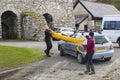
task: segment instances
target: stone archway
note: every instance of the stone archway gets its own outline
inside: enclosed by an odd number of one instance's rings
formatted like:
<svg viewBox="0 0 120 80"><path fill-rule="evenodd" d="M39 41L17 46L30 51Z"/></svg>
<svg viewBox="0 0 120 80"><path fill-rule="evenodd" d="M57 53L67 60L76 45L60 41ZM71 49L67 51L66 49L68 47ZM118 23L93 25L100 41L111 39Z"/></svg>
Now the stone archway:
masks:
<svg viewBox="0 0 120 80"><path fill-rule="evenodd" d="M2 38L5 39L17 39L17 18L16 14L11 11L4 11L6 12L2 13L1 19L2 31Z"/></svg>

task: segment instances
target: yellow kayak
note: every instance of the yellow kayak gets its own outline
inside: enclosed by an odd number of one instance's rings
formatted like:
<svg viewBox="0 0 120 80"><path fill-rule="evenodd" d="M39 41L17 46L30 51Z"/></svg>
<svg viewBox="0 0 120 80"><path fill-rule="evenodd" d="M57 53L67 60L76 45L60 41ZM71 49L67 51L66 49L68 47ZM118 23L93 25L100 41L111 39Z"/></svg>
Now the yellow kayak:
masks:
<svg viewBox="0 0 120 80"><path fill-rule="evenodd" d="M73 43L79 44L83 44L84 40L83 38L78 39L70 37L60 33L55 33L57 32L52 31L52 37L58 39L62 40Z"/></svg>

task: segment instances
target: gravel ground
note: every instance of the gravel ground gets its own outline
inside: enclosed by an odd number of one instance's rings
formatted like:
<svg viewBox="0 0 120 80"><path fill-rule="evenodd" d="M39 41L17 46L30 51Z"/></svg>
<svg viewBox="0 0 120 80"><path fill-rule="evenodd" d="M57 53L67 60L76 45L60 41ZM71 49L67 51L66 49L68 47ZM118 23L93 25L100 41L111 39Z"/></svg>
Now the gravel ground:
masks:
<svg viewBox="0 0 120 80"><path fill-rule="evenodd" d="M95 64L96 73L95 75L91 75L85 74L83 73L85 69L85 65L79 64L76 59L76 58L70 56L60 57L57 48L57 41L54 41L53 44L54 47L52 48L51 53L52 57L46 57L46 59L42 61L31 64L30 64L26 66L21 70L15 74L14 74L11 76L5 78L4 80L120 80L120 59L118 59L113 62L106 63L106 64L110 64L105 66L101 64L102 65L97 65ZM44 42L0 42L0 45L4 45L17 46L22 47L35 48L39 49L44 50L45 48L46 47Z"/></svg>

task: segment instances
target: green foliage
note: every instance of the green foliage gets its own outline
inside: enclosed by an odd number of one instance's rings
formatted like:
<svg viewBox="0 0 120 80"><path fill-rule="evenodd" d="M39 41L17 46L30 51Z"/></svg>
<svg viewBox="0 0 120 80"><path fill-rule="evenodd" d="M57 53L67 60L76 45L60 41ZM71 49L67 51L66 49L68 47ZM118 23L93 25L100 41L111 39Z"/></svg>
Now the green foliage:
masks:
<svg viewBox="0 0 120 80"><path fill-rule="evenodd" d="M73 7L77 2L79 0L73 0Z"/></svg>
<svg viewBox="0 0 120 80"><path fill-rule="evenodd" d="M13 67L20 66L21 65L30 63L41 60L45 58L45 56L44 52L36 49L24 48L13 47L7 46L0 46L0 68Z"/></svg>
<svg viewBox="0 0 120 80"><path fill-rule="evenodd" d="M75 4L77 1L78 0L73 0L73 4Z"/></svg>
<svg viewBox="0 0 120 80"><path fill-rule="evenodd" d="M36 17L36 15L40 15L34 12L23 12L21 15L21 17L30 16L32 17Z"/></svg>
<svg viewBox="0 0 120 80"><path fill-rule="evenodd" d="M98 2L110 4L114 5L116 8L120 10L120 0L95 0Z"/></svg>

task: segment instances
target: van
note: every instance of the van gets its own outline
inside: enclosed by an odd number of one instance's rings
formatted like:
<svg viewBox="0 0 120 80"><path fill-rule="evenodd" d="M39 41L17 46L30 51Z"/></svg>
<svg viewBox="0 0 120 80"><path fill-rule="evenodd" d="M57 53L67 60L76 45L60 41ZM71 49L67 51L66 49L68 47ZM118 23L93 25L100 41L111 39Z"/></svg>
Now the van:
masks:
<svg viewBox="0 0 120 80"><path fill-rule="evenodd" d="M103 31L102 30L102 34L106 35L106 37L107 35L109 39L113 42L117 42L120 48L120 15L105 15L104 17L103 15L102 26L103 27L101 27Z"/></svg>

